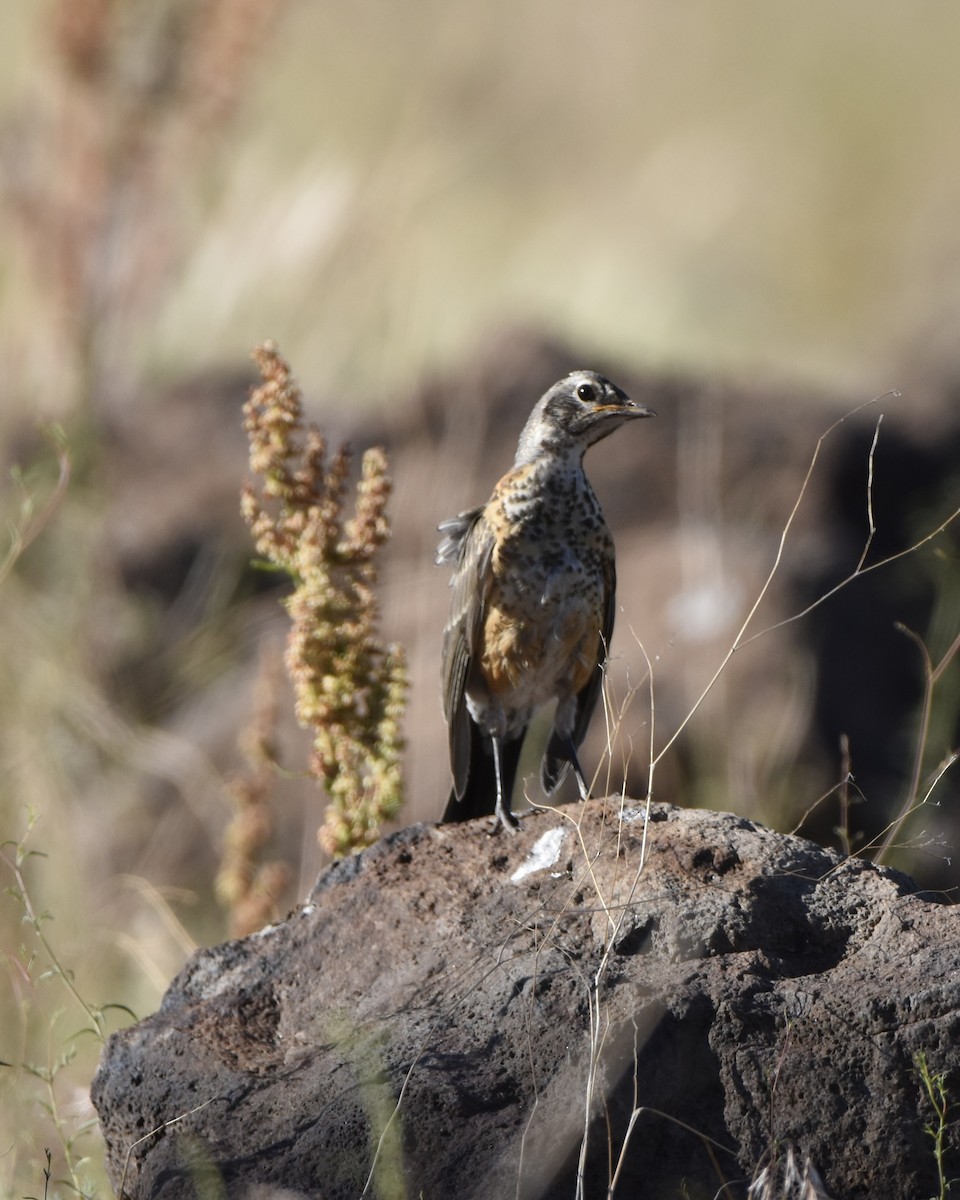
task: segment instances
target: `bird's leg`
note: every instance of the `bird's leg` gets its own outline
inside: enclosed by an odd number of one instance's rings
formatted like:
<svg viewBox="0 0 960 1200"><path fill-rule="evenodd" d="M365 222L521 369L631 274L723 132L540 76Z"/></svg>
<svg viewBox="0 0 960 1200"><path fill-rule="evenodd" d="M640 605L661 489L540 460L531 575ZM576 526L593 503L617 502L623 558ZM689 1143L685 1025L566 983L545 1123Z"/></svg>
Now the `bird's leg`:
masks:
<svg viewBox="0 0 960 1200"><path fill-rule="evenodd" d="M509 833L515 833L519 827L519 823L510 810L510 796L504 796L502 761L502 745L500 737L492 736L492 743L496 782L496 801L494 830L501 824Z"/></svg>

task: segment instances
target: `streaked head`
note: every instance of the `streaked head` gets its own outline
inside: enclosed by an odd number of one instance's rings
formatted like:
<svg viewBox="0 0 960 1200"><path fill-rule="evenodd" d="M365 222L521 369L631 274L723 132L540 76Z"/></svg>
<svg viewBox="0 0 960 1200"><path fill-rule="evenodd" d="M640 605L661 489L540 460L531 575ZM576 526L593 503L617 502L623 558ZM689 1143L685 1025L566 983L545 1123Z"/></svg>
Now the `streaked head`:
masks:
<svg viewBox="0 0 960 1200"><path fill-rule="evenodd" d="M521 434L516 460L518 464L529 461L545 451L568 453L582 452L614 431L628 420L656 415L652 409L633 401L611 381L594 372L582 370L573 372L552 386L536 404Z"/></svg>

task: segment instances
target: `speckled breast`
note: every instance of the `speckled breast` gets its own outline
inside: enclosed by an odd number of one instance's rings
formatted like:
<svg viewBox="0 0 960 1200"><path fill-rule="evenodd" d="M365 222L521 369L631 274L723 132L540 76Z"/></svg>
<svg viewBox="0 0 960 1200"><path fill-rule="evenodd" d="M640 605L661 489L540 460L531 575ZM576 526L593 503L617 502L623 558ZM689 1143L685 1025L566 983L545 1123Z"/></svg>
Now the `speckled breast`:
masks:
<svg viewBox="0 0 960 1200"><path fill-rule="evenodd" d="M486 687L510 709L524 710L522 717L554 696L561 700L584 688L601 654L600 636L606 604L606 590L614 548L597 500L582 471L535 476L533 468L521 468L505 478L487 514L497 534L491 566L492 577L485 607L483 651L480 667Z"/></svg>

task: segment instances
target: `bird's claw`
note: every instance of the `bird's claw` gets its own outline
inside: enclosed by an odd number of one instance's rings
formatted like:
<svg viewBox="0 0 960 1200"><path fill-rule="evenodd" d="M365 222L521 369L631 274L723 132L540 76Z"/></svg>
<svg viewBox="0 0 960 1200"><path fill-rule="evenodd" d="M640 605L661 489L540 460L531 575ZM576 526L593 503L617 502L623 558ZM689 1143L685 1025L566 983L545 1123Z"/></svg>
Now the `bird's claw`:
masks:
<svg viewBox="0 0 960 1200"><path fill-rule="evenodd" d="M489 831L491 836L499 833L501 827L512 836L520 830L520 821L508 808L498 801L495 811L494 820Z"/></svg>

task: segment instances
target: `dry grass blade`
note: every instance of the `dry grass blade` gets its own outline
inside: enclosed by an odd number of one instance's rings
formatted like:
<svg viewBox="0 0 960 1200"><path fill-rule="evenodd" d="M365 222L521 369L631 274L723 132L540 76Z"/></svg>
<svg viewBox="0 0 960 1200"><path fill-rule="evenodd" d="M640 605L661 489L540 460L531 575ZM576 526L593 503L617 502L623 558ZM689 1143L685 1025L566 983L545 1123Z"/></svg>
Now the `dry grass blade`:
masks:
<svg viewBox="0 0 960 1200"><path fill-rule="evenodd" d="M939 662L934 667L927 647L918 635L901 624L896 627L913 641L920 653L924 672L924 692L921 706L920 723L910 784L900 812L888 828L875 857L878 864L883 862L893 847L905 822L911 813L928 802L935 786L957 758L957 753L952 753L939 765L932 782L927 788L923 799L919 799L924 758L927 748L935 687L960 650L960 633L954 640Z"/></svg>
<svg viewBox="0 0 960 1200"><path fill-rule="evenodd" d="M10 544L0 564L0 585L23 553L36 538L46 529L66 495L71 475L71 457L63 431L58 427L52 427L49 431L49 436L56 449L58 468L58 476L54 488L44 504L38 510L33 497L25 491L21 501L19 519L10 525Z"/></svg>

